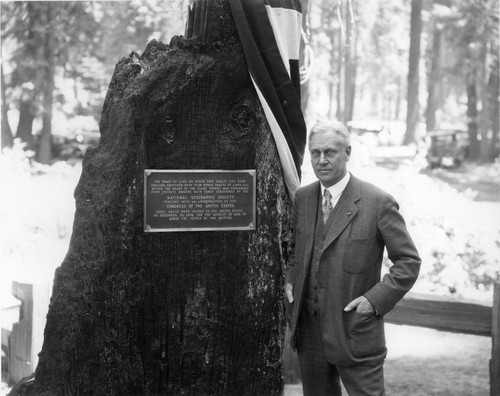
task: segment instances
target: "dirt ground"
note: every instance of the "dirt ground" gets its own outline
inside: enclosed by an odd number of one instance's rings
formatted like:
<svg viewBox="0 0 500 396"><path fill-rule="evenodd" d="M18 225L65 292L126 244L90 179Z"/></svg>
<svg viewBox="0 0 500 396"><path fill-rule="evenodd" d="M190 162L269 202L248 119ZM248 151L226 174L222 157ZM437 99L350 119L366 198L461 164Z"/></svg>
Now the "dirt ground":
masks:
<svg viewBox="0 0 500 396"><path fill-rule="evenodd" d="M432 170L423 168L422 173L427 174L446 183L461 193L470 194L475 202L500 202L500 181L499 168L498 164L490 165L481 165L466 163L457 168L449 169L436 168Z"/></svg>
<svg viewBox="0 0 500 396"><path fill-rule="evenodd" d="M491 339L487 337L451 333L416 327L392 325L386 325L386 334L388 350L388 356L384 367L386 392L388 396L489 396L489 360L491 356ZM303 396L301 384L290 384L285 387L284 396Z"/></svg>

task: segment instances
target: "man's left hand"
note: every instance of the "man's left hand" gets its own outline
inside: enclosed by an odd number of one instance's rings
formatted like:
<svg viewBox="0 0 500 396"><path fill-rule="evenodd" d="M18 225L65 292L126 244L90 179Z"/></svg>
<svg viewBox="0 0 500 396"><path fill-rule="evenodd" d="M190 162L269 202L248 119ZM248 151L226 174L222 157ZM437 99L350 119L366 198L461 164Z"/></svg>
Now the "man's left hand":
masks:
<svg viewBox="0 0 500 396"><path fill-rule="evenodd" d="M349 303L344 309L344 311L348 312L354 310L361 314L367 314L374 313L375 309L368 299L364 296L360 296Z"/></svg>

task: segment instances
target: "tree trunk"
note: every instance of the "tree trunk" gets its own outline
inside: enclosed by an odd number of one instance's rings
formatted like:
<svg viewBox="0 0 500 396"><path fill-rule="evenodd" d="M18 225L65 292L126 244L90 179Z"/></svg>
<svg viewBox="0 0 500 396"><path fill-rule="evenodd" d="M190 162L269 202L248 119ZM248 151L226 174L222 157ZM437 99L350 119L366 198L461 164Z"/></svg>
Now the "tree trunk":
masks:
<svg viewBox="0 0 500 396"><path fill-rule="evenodd" d="M330 119L333 117L334 113L333 114L334 103L337 103L334 99L335 96L337 91L335 83L333 81L329 81L328 83L329 103L328 109L328 113L327 117Z"/></svg>
<svg viewBox="0 0 500 396"><path fill-rule="evenodd" d="M354 13L353 13L351 1L349 1L344 4L345 10L345 22L346 34L345 53L344 60L345 58L344 83L344 122L351 121L353 117L356 83L357 63L356 40L357 40L356 27L354 21Z"/></svg>
<svg viewBox="0 0 500 396"><path fill-rule="evenodd" d="M117 64L105 101L100 125L101 141L97 149L89 149L84 159L82 175L75 192L76 212L72 238L67 256L57 271L44 335L45 339L34 381L22 390L33 395L107 394L230 395L281 395L283 390L282 350L285 327L282 303L283 265L291 245L291 203L284 184L276 148L251 81L226 0L208 1L209 10L203 43L197 38L174 37L169 45L151 41L140 58L134 55L123 59ZM257 170L257 231L234 231L143 233L143 169L253 169Z"/></svg>
<svg viewBox="0 0 500 396"><path fill-rule="evenodd" d="M345 87L343 79L345 72L344 49L344 37L340 29L337 35L336 45L337 49L337 53L335 54L338 61L336 75L337 84L336 107L336 118L344 123L345 111L345 107L344 109L345 101Z"/></svg>
<svg viewBox="0 0 500 396"><path fill-rule="evenodd" d="M488 72L487 68L488 52L489 43L482 43L480 48L479 59L479 87L481 106L478 123L478 129L480 136L480 153L479 158L482 163L488 162L489 153L491 142L491 133L490 102L488 96Z"/></svg>
<svg viewBox="0 0 500 396"><path fill-rule="evenodd" d="M492 136L489 150L488 161L493 162L500 154L500 84L499 71L500 67L499 56L499 48L498 37L493 41L492 48L492 63L490 67L489 79L487 87L488 91L488 98L490 113L489 113L492 131Z"/></svg>
<svg viewBox="0 0 500 396"><path fill-rule="evenodd" d="M410 45L408 83L407 104L406 130L403 144L406 145L415 142L415 137L419 119L419 103L418 99L419 93L419 74L420 52L420 42L422 26L422 20L421 16L423 0L412 0L411 5Z"/></svg>
<svg viewBox="0 0 500 396"><path fill-rule="evenodd" d="M466 79L467 107L468 128L469 134L469 158L476 161L480 155L480 143L478 139L478 113L477 102L476 71L472 66L467 74Z"/></svg>
<svg viewBox="0 0 500 396"><path fill-rule="evenodd" d="M44 20L45 16L43 10L45 5L44 2L26 2L26 17L25 22L27 30L25 44L23 48L23 57L28 65L21 68L22 74L21 96L19 106L19 117L16 134L16 137L27 144L27 149L37 151L37 143L34 138L33 131L33 122L37 114L40 94L40 89L39 85L41 71L39 67L42 51L42 47L40 37L45 28Z"/></svg>
<svg viewBox="0 0 500 396"><path fill-rule="evenodd" d="M37 154L38 161L43 164L48 164L52 159L52 123L53 97L54 85L55 63L55 38L54 13L56 10L53 3L47 2L44 8L46 21L43 57L45 63L42 93L43 100L42 129Z"/></svg>
<svg viewBox="0 0 500 396"><path fill-rule="evenodd" d="M33 89L29 88L22 88L23 90L19 107L19 117L16 134L16 138L18 138L22 141L27 143L27 149L34 149L35 147L34 139L33 134L33 122L35 118L36 113L36 109L34 105L34 95Z"/></svg>
<svg viewBox="0 0 500 396"><path fill-rule="evenodd" d="M439 106L441 70L441 46L442 36L441 31L435 22L433 37L433 41L431 55L431 63L429 77L427 87L428 85L428 95L426 113L426 131L433 131L436 127L436 111L438 110Z"/></svg>
<svg viewBox="0 0 500 396"><path fill-rule="evenodd" d="M1 148L9 147L13 147L13 137L12 133L8 119L8 110L6 98L6 88L4 75L3 70L3 66L0 70L1 76L1 97L2 101L1 110L2 114L1 133Z"/></svg>
<svg viewBox="0 0 500 396"><path fill-rule="evenodd" d="M397 90L397 94L394 113L394 118L395 120L399 120L401 111L402 104L404 93L403 94L404 88L403 89L404 83L404 77L402 77L398 79Z"/></svg>

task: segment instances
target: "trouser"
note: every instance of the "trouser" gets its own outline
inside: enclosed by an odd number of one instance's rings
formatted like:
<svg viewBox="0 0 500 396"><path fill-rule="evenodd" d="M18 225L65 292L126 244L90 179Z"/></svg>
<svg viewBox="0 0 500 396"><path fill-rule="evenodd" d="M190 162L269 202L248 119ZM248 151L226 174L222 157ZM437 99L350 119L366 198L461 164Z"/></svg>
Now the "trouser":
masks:
<svg viewBox="0 0 500 396"><path fill-rule="evenodd" d="M341 381L350 396L384 396L383 361L376 365L359 365L351 367L344 367L331 364L326 359L323 349L319 317L315 314L303 310L301 317L300 335L297 349L302 381L304 396L342 396Z"/></svg>

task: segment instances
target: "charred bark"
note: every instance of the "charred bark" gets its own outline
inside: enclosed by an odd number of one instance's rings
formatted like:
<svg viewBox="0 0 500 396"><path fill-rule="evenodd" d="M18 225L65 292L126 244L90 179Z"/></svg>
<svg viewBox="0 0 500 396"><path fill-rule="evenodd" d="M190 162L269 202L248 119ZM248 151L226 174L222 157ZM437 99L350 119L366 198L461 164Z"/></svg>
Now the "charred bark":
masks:
<svg viewBox="0 0 500 396"><path fill-rule="evenodd" d="M206 25L201 29L190 27L192 38L174 37L168 45L151 41L140 58L134 53L117 64L105 101L100 127L101 141L97 149L89 149L84 159L82 175L75 192L76 210L73 233L67 257L57 270L46 326L44 343L34 381L18 392L35 395L111 394L232 395L280 395L283 389L282 344L285 328L282 304L283 264L290 246L291 205L281 174L281 168L270 130L252 85L226 0L207 3ZM207 232L143 233L143 170L148 169L257 169L257 230L253 232Z"/></svg>

